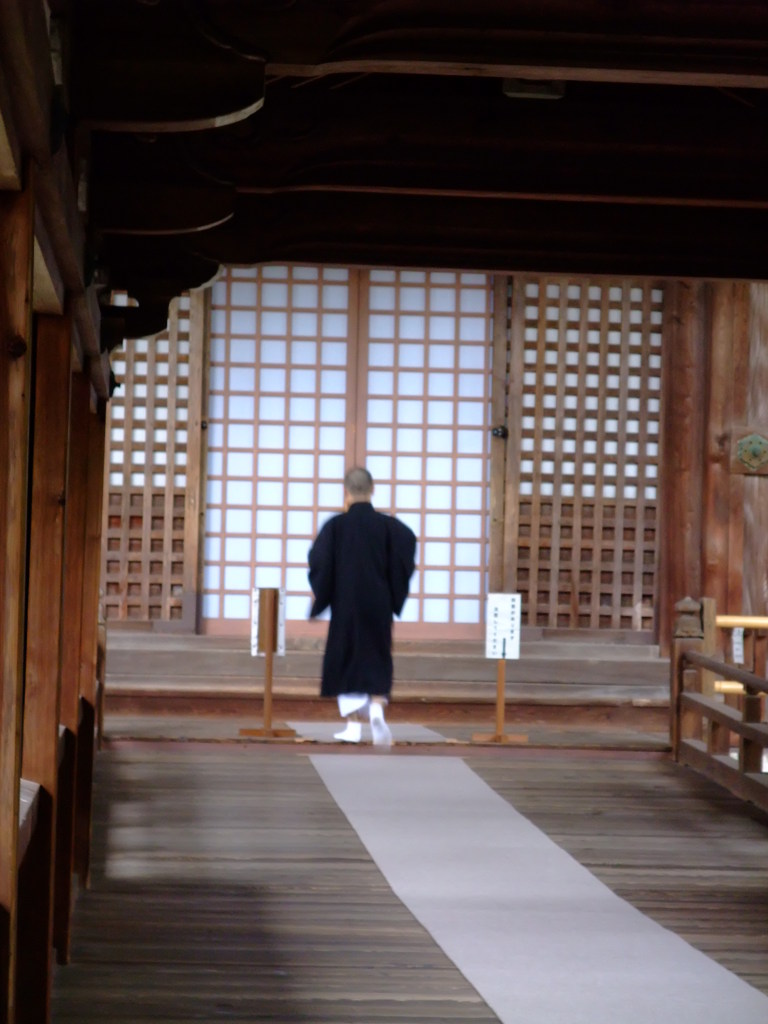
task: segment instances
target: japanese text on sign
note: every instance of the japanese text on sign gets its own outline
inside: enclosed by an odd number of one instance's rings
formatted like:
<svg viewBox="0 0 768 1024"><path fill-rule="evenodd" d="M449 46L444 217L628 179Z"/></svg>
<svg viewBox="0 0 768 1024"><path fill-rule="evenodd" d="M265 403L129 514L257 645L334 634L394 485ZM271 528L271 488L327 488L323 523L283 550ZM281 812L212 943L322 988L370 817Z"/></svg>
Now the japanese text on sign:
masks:
<svg viewBox="0 0 768 1024"><path fill-rule="evenodd" d="M496 593L488 593L486 616L486 657L498 659L518 659L520 655L520 639L521 601L520 594Z"/></svg>

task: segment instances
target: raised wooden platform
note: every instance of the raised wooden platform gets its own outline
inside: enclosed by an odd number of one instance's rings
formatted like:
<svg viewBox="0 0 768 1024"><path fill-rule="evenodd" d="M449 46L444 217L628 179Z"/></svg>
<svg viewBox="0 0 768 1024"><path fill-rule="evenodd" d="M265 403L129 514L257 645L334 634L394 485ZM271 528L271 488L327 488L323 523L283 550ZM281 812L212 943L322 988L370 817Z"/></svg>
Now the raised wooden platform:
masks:
<svg viewBox="0 0 768 1024"><path fill-rule="evenodd" d="M540 636L522 643L520 660L506 662L506 697L518 717L590 715L629 712L664 725L668 703L668 661L660 657L656 647L631 636L607 639L595 634L573 635L566 637ZM206 713L259 714L263 686L264 658L252 658L245 640L202 636L183 637L122 630L110 630L107 645L106 709L115 713ZM398 644L394 652L395 672L392 713L408 715L417 707L419 720L429 721L455 715L467 720L487 717L487 708L496 698L496 662L485 658L482 643L444 642L437 644ZM333 715L327 703L318 700L323 642L306 640L290 645L286 655L275 659L274 698L276 715L297 718Z"/></svg>

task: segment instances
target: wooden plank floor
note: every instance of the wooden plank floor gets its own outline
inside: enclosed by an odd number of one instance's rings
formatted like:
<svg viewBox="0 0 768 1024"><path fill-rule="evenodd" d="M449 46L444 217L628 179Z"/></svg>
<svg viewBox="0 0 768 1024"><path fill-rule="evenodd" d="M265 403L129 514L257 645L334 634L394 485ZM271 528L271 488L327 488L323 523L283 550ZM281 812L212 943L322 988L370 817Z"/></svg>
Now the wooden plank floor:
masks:
<svg viewBox="0 0 768 1024"><path fill-rule="evenodd" d="M493 1014L391 892L300 748L261 745L117 743L97 756L92 888L77 899L72 964L55 971L54 1024L232 1021L354 1024L495 1021ZM477 773L617 892L768 993L768 821L659 754L482 749L465 758ZM388 756L420 757L418 748ZM349 750L351 772L357 751Z"/></svg>

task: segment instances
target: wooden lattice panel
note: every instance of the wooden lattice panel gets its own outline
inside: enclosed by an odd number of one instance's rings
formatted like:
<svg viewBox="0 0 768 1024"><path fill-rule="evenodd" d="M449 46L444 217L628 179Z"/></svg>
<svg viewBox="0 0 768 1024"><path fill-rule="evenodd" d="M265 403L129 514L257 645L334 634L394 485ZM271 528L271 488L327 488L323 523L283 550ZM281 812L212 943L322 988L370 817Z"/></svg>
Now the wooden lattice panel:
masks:
<svg viewBox="0 0 768 1024"><path fill-rule="evenodd" d="M512 455L508 471L506 579L523 594L524 621L531 625L574 628L653 629L657 554L657 491L661 372L662 290L649 283L546 279L516 279L512 293L510 417L520 452Z"/></svg>
<svg viewBox="0 0 768 1024"><path fill-rule="evenodd" d="M185 503L190 350L189 297L185 296L172 305L168 331L155 338L126 341L125 348L112 354L112 367L120 385L109 404L105 502L103 584L105 614L108 620L150 620L169 621L181 619L184 575Z"/></svg>

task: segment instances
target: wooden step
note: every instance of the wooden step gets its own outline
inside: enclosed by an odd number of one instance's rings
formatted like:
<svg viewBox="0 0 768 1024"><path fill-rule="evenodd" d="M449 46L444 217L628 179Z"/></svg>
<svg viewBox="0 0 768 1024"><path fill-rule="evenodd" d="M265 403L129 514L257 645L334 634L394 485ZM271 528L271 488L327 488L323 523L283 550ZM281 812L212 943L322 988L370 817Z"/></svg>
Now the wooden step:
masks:
<svg viewBox="0 0 768 1024"><path fill-rule="evenodd" d="M668 663L651 644L601 642L593 635L584 639L542 639L523 642L520 659L506 662L506 695L508 701L536 704L582 705L587 703L665 706L668 701ZM118 632L109 634L106 685L108 705L115 708L117 700L151 701L174 696L204 702L249 699L262 693L265 659L251 656L248 644L242 639ZM398 701L488 703L496 699L496 660L485 659L483 644L459 641L436 644L398 644L394 651L395 697ZM273 692L276 698L311 700L318 696L323 644L317 640L292 647L274 662Z"/></svg>

